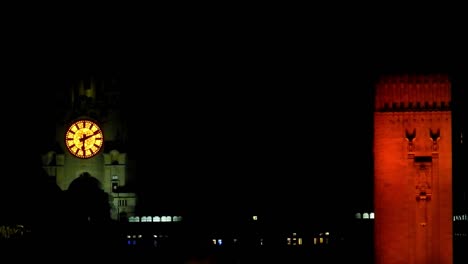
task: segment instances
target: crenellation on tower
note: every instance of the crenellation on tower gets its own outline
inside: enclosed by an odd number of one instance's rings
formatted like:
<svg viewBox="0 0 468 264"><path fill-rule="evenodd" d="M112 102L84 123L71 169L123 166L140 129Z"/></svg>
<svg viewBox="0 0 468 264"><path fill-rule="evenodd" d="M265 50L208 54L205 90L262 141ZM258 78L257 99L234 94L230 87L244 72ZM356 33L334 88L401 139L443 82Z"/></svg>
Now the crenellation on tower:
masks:
<svg viewBox="0 0 468 264"><path fill-rule="evenodd" d="M376 91L375 110L383 112L388 111L440 111L449 110L451 103L451 86L449 76L444 74L430 75L390 75L382 77L376 85Z"/></svg>

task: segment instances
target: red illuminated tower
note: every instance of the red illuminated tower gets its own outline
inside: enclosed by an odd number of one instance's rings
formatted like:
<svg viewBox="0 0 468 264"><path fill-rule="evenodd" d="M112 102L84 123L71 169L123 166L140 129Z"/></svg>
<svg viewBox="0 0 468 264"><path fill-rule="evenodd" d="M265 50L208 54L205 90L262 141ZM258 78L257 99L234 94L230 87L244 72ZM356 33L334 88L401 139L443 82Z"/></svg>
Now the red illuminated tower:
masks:
<svg viewBox="0 0 468 264"><path fill-rule="evenodd" d="M391 264L395 263L416 264L431 263L444 264L453 263L452 222L452 157L451 82L447 75L397 75L393 76L383 76L376 85L374 121L374 204L375 218L374 222L375 264Z"/></svg>

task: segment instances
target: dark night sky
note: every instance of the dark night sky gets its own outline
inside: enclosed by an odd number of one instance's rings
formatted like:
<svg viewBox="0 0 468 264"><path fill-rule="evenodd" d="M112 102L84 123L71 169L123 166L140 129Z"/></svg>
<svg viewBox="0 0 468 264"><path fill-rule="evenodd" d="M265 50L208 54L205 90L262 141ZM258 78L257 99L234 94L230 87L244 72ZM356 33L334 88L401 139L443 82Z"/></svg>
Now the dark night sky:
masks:
<svg viewBox="0 0 468 264"><path fill-rule="evenodd" d="M392 54L392 50L377 51L375 58L369 58L371 52L355 54L345 50L333 50L325 54L319 50L311 51L305 46L290 52L293 45L280 47L257 44L255 48L246 48L233 53L222 46L214 48L200 48L195 51L177 53L159 61L156 65L128 75L129 88L135 80L135 90L131 90L128 99L134 103L129 111L133 115L130 132L138 135L131 144L138 150L137 165L145 205L169 211L172 206L186 210L212 210L223 211L223 202L227 211L245 211L254 208L269 212L297 212L305 208L321 210L328 213L362 207L370 208L371 176L372 104L371 85L377 73L396 72L433 72L446 71L456 74L462 69L452 58L436 52L430 58L405 50L403 54ZM141 96L139 90L143 94L151 90L152 96Z"/></svg>
<svg viewBox="0 0 468 264"><path fill-rule="evenodd" d="M355 207L370 207L371 177L372 107L371 85L375 74L389 72L432 72L447 71L457 74L463 69L451 55L423 49L416 45L398 49L377 45L376 50L363 52L364 47L355 48L350 46L323 49L328 43L317 46L299 41L283 45L262 40L250 47L234 51L231 45L196 49L187 53L178 54L176 62L169 58L156 72L150 68L141 73L142 80L154 89L156 96L142 98L136 94L134 101L143 103L131 110L137 112L140 119L135 119L135 132L144 133L148 122L155 127L160 139L149 143L143 135L134 143L139 148L154 149L154 156L138 156L138 171L146 174L143 187L147 204L164 207L164 197L172 197L170 204L208 209L219 208L218 201L227 203L227 208L241 211L253 206L262 210L291 212L303 208L336 211L346 210Z"/></svg>
<svg viewBox="0 0 468 264"><path fill-rule="evenodd" d="M393 38L387 34L370 34L371 30L355 30L352 24L337 30L311 29L300 27L267 27L259 23L242 31L231 25L226 29L190 26L185 24L175 30L158 34L150 38L147 34L108 32L104 37L95 32L89 39L96 40L91 44L82 39L71 46L66 45L68 38L54 45L25 52L6 73L9 86L28 87L33 95L26 97L18 90L11 90L12 96L24 99L14 111L17 115L8 117L28 136L29 120L53 113L52 95L64 79L82 72L116 77L128 89L124 91L128 106L125 110L129 117L131 142L144 203L150 207L168 209L173 205L188 210L219 210L218 201L226 201L226 208L241 211L253 206L262 210L290 212L303 207L324 209L328 205L337 209L348 209L357 204L371 205L367 195L371 190L372 81L378 74L384 72L449 72L460 76L465 68L460 57L437 34L416 36L410 31ZM53 121L46 117L40 123L39 127ZM3 106L4 114L12 108Z"/></svg>

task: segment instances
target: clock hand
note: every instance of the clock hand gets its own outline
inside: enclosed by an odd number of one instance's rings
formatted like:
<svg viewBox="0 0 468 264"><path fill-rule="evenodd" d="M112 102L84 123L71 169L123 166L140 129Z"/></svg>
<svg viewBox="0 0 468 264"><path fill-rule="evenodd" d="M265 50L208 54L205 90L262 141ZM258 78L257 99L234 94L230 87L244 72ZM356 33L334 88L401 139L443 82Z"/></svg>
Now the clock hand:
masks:
<svg viewBox="0 0 468 264"><path fill-rule="evenodd" d="M82 149L83 153L85 153L85 140L83 140Z"/></svg>
<svg viewBox="0 0 468 264"><path fill-rule="evenodd" d="M82 147L81 147L83 152L85 152L85 141L87 138L85 134L82 135L82 138L79 139L80 142L82 142Z"/></svg>
<svg viewBox="0 0 468 264"><path fill-rule="evenodd" d="M84 143L84 142L88 137L87 138L85 134L83 134L81 138L80 137L79 141Z"/></svg>
<svg viewBox="0 0 468 264"><path fill-rule="evenodd" d="M79 140L82 141L83 141L89 138L94 136L95 135L100 133L100 130L98 130L96 131L90 135L87 135L83 134L83 138Z"/></svg>

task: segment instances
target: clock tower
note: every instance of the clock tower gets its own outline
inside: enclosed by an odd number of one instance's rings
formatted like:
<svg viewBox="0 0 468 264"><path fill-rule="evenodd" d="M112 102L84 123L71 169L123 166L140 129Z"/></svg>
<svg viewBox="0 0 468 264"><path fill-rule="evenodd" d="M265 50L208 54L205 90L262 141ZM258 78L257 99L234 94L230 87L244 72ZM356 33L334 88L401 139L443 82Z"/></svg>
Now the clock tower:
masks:
<svg viewBox="0 0 468 264"><path fill-rule="evenodd" d="M452 122L451 99L451 81L447 75L399 75L382 77L376 85L375 96L373 153L374 157L374 209L375 213L374 226L375 264L392 264L396 263L419 264L435 263L440 264L453 264L452 221Z"/></svg>
<svg viewBox="0 0 468 264"><path fill-rule="evenodd" d="M49 176L55 178L55 182L63 191L67 191L72 186L79 186L78 182L83 182L86 178L91 179L106 196L109 204L111 219L120 220L134 215L137 199L134 188L135 172L132 160L128 152L128 134L124 109L122 108L121 85L117 80L110 78L96 78L87 76L83 78L77 78L61 83L64 87L57 93L57 116L55 145L50 147L49 151L42 156L43 165Z"/></svg>

